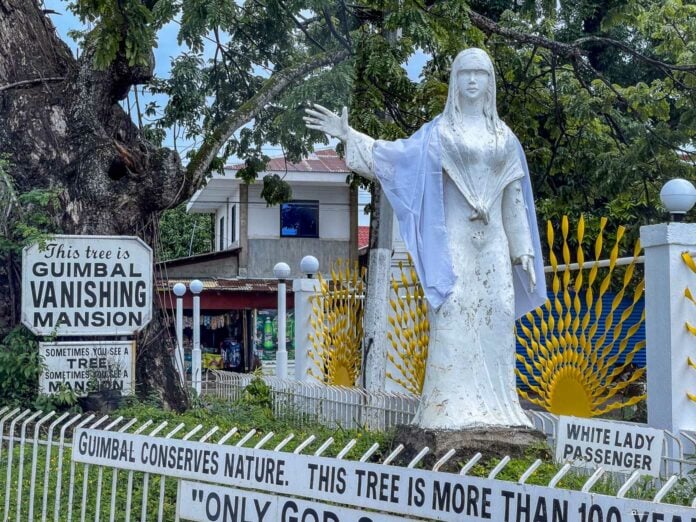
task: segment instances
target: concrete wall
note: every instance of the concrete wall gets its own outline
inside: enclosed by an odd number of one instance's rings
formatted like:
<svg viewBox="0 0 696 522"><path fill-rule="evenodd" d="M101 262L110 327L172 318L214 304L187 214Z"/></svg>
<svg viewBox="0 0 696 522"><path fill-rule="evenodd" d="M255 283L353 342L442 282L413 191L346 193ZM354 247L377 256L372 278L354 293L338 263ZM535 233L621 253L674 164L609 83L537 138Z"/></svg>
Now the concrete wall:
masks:
<svg viewBox="0 0 696 522"><path fill-rule="evenodd" d="M249 259L248 268L248 276L259 278L273 278L273 268L276 263L284 260L291 268L293 278L302 276L299 267L300 260L307 255L313 255L319 260L321 272L328 273L332 265L338 260L347 260L349 256L349 240L341 241L307 238L292 238L254 239L250 238L248 242Z"/></svg>
<svg viewBox="0 0 696 522"><path fill-rule="evenodd" d="M214 259L198 262L193 262L189 264L178 266L168 266L166 273L168 277L173 279L182 278L199 278L208 277L231 278L237 277L238 273L238 260L236 256L231 256L221 259Z"/></svg>
<svg viewBox="0 0 696 522"><path fill-rule="evenodd" d="M292 200L319 200L319 235L321 239L349 241L350 237L350 203L348 186L323 186L291 185L293 193ZM249 185L249 194L248 235L249 239L268 239L280 237L280 207L276 205L268 207L260 195L262 187L261 183Z"/></svg>
<svg viewBox="0 0 696 522"><path fill-rule="evenodd" d="M239 185L236 185L229 196L227 197L225 202L221 202L221 204L215 212L215 236L214 251L220 251L220 236L222 231L220 229L220 219L225 216L225 223L223 250L239 246L240 214L240 192ZM235 229L235 242L230 241L232 237L232 228L233 224L230 219L234 210L235 214L235 221L234 225Z"/></svg>

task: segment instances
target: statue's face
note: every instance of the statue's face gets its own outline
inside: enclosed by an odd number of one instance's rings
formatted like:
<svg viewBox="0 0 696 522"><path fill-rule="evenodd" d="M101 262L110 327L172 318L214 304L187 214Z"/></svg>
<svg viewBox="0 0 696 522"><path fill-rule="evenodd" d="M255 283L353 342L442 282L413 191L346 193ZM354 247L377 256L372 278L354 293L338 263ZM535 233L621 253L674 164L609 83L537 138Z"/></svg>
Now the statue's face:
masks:
<svg viewBox="0 0 696 522"><path fill-rule="evenodd" d="M483 98L488 89L490 78L488 71L485 69L485 65L479 60L473 56L464 59L457 73L458 90L463 101L477 101Z"/></svg>

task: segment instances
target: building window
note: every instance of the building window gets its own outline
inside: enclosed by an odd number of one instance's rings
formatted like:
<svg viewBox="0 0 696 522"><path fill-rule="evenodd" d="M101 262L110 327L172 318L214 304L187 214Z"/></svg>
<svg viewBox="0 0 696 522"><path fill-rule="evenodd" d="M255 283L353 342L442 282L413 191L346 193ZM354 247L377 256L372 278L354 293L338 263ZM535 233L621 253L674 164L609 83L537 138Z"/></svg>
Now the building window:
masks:
<svg viewBox="0 0 696 522"><path fill-rule="evenodd" d="M319 238L319 201L291 201L280 205L280 233L281 237L294 237Z"/></svg>
<svg viewBox="0 0 696 522"><path fill-rule="evenodd" d="M219 223L219 250L221 251L225 249L225 220L224 216L220 218Z"/></svg>
<svg viewBox="0 0 696 522"><path fill-rule="evenodd" d="M230 214L230 244L235 243L236 239L236 205L231 207Z"/></svg>

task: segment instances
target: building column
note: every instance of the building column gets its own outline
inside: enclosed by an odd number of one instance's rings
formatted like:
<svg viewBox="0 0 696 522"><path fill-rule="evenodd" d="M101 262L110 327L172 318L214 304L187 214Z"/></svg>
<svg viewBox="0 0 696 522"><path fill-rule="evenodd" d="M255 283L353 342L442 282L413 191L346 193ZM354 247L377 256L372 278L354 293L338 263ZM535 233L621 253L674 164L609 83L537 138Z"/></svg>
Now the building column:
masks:
<svg viewBox="0 0 696 522"><path fill-rule="evenodd" d="M239 246L240 248L238 258L238 277L243 278L248 277L249 242L248 244L248 222L249 206L248 185L245 183L241 183L239 189L240 200L238 216L239 222Z"/></svg>
<svg viewBox="0 0 696 522"><path fill-rule="evenodd" d="M696 224L678 223L668 223L641 227L640 235L645 254L645 296L646 318L647 392L648 424L652 427L678 432L683 429L696 431L696 403L690 399L687 394L696 395L696 368L690 366L689 361L696 364L696 337L687 330L686 323L696 326L696 305L685 298L685 290L690 286L692 294L696 295L696 274L687 266L682 258L684 251L693 254L696 249Z"/></svg>
<svg viewBox="0 0 696 522"><path fill-rule="evenodd" d="M349 190L349 255L350 267L358 260L358 229L359 225L358 212L358 187L351 187Z"/></svg>

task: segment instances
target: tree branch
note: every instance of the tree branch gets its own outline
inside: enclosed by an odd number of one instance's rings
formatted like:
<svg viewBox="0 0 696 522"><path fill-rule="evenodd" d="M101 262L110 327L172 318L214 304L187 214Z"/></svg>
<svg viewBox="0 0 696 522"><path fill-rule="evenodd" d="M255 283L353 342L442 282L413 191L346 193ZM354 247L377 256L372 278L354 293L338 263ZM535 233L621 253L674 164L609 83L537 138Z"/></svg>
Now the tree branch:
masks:
<svg viewBox="0 0 696 522"><path fill-rule="evenodd" d="M50 77L46 78L38 78L29 80L25 80L12 83L5 85L0 86L0 92L13 89L27 87L33 85L44 83L57 82L61 82L67 79L64 77Z"/></svg>
<svg viewBox="0 0 696 522"><path fill-rule="evenodd" d="M323 52L326 52L326 48L313 37L309 34L308 29L308 24L306 26L298 20L295 17L291 11L287 7L284 2L280 1L279 4L281 8L285 11L288 16L293 22L298 29L304 34L307 39Z"/></svg>
<svg viewBox="0 0 696 522"><path fill-rule="evenodd" d="M237 129L257 116L269 102L279 95L293 83L314 70L327 65L340 63L349 57L350 53L346 50L341 50L328 53L323 53L312 57L308 60L292 67L273 74L264 84L254 96L242 105L225 119L204 141L201 147L189 163L185 172L186 180L189 190L179 195L181 201L189 197L192 192L198 188L204 179L213 161L220 150Z"/></svg>
<svg viewBox="0 0 696 522"><path fill-rule="evenodd" d="M536 35L521 32L516 30L503 27L491 19L472 10L468 10L469 18L474 26L487 33L494 33L522 44L528 44L548 49L555 54L571 59L577 59L587 54L581 46L587 43L603 43L617 47L650 64L664 69L688 72L696 72L696 64L686 65L674 65L646 56L622 42L610 38L591 36L580 38L571 43L560 42Z"/></svg>
<svg viewBox="0 0 696 522"><path fill-rule="evenodd" d="M329 29L331 33L339 42L343 47L349 50L352 49L352 45L343 35L339 34L335 27L331 18L331 16L326 7L323 7L322 10L325 20Z"/></svg>
<svg viewBox="0 0 696 522"><path fill-rule="evenodd" d="M587 43L602 43L617 47L643 61L660 68L678 71L691 72L696 72L696 64L680 65L670 64L645 55L639 52L631 47L620 41L605 37L595 36L589 36L577 39L571 44L579 47Z"/></svg>

